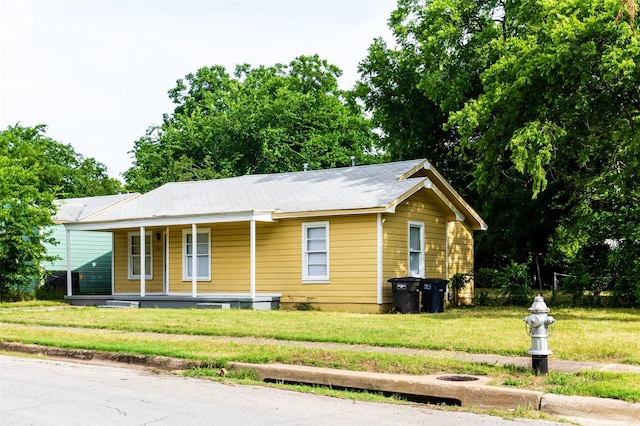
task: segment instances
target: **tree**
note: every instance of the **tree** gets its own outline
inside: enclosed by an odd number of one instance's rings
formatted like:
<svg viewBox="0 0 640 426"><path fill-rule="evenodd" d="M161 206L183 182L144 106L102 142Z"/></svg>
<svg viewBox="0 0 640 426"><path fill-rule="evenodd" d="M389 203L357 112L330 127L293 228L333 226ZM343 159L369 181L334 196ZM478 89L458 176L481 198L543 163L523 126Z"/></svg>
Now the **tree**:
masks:
<svg viewBox="0 0 640 426"><path fill-rule="evenodd" d="M106 167L93 158L87 158L76 152L72 146L58 142L46 136L46 125L27 127L17 125L0 132L4 147L10 157L27 158L40 164L39 174L39 190L55 194L59 198L69 198L117 194L122 188L122 184L117 180L108 176Z"/></svg>
<svg viewBox="0 0 640 426"><path fill-rule="evenodd" d="M489 44L497 59L481 73L483 93L452 115L449 124L460 132L464 149L481 159L473 173L478 186L495 189L506 180L521 181L535 198L553 189L553 202L547 203L547 209L560 208L563 213L556 224L553 244L557 262L575 266L592 264L603 265L628 282L634 280L640 270L637 254L640 241L638 237L640 191L637 183L640 149L640 66L640 45L633 18L635 11L629 5L635 3L612 1L563 0L554 2L506 3L503 8L503 35ZM640 286L635 284L636 301L640 293ZM589 247L606 247L606 250L590 250ZM607 274L591 269L592 274ZM599 257L595 263L588 258Z"/></svg>
<svg viewBox="0 0 640 426"><path fill-rule="evenodd" d="M533 252L544 251L549 233L554 229L556 215L546 211L546 200L532 199L526 186L515 180L507 182L498 189L474 184L476 179L472 172L483 159L484 152L460 151L460 136L455 126L447 126L450 115L463 108L466 103L483 94L482 74L497 58L498 53L490 48L492 42L504 36L500 3L496 1L452 0L400 0L389 21L389 25L395 37L396 47L391 50L382 39L376 40L370 48L367 58L360 64L361 81L357 90L377 126L382 129L384 136L381 142L393 160L427 157L462 194L489 222L489 230L477 235L477 262L478 266L507 267L512 261L526 262Z"/></svg>
<svg viewBox="0 0 640 426"><path fill-rule="evenodd" d="M38 282L40 275L40 266L43 261L52 260L47 254L43 242L54 243L47 230L52 223L52 217L55 212L54 198L113 194L120 185L118 181L107 177L105 167L93 159L85 159L70 147L59 143L45 136L45 126L23 127L19 125L0 132L0 298L4 300L24 297L31 285Z"/></svg>
<svg viewBox="0 0 640 426"><path fill-rule="evenodd" d="M38 160L38 152L34 147L14 145L4 133L0 133L0 300L8 300L19 298L31 284L35 277L39 277L39 266L41 261L46 260L46 255L42 243L47 237L39 232L44 227L51 224L51 217L54 209L52 192L42 191L42 181L39 177L42 173L42 168Z"/></svg>
<svg viewBox="0 0 640 426"><path fill-rule="evenodd" d="M489 221L489 231L479 236L478 260L489 262L523 261L533 253L544 253L557 267L574 268L585 266L592 276L598 273L611 275L611 286L625 294L640 295L639 285L629 286L640 270L638 258L638 184L640 81L640 47L634 19L638 8L634 0L607 0L600 2L577 0L507 2L486 0L400 0L389 21L399 48L392 50L376 40L361 68L364 85L359 89L376 122L385 131L385 144L393 155L419 155L421 147L437 166L453 152L461 156L468 168L457 182L471 182L471 187L464 193ZM444 175L455 172L444 163ZM440 120L445 133L437 135Z"/></svg>
<svg viewBox="0 0 640 426"><path fill-rule="evenodd" d="M475 198L467 188L471 181L470 168L472 159L462 157L455 151L460 139L454 129L444 127L450 113L463 107L464 103L481 93L480 72L488 66L492 58L485 45L500 34L491 11L496 2L460 0L428 1L419 0L400 0L389 21L389 26L393 32L397 47L391 50L382 39L376 40L369 49L368 55L359 65L361 79L356 91L372 115L374 122L384 132L383 145L392 159L397 160L426 157L468 198Z"/></svg>
<svg viewBox="0 0 640 426"><path fill-rule="evenodd" d="M173 113L164 117L162 125L150 128L147 134L136 142L133 151L136 163L124 175L129 188L139 191L147 191L167 182L216 178L256 173L269 173L301 170L304 162L314 169L348 165L352 155L359 162L370 162L376 149L377 137L358 105L349 95L338 88L337 79L342 73L338 68L315 56L308 57L302 56L294 60L287 66L279 64L254 68L247 64L237 66L232 77L222 66L205 67L177 82L176 86L168 92L175 106Z"/></svg>

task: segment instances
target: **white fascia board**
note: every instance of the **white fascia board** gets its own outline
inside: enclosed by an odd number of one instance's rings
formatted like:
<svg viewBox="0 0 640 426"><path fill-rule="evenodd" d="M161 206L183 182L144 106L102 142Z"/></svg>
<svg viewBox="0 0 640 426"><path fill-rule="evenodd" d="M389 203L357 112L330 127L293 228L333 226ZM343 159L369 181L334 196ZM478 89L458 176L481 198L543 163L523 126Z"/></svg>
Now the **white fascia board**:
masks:
<svg viewBox="0 0 640 426"><path fill-rule="evenodd" d="M461 222L465 220L465 216L454 206L444 193L443 193L434 185L430 179L426 178L424 182L424 187L430 190L450 209L456 217L456 221L460 221Z"/></svg>
<svg viewBox="0 0 640 426"><path fill-rule="evenodd" d="M174 226L209 223L220 223L253 221L268 222L273 222L272 211L248 211L246 212L238 212L188 216L176 216L156 217L104 222L82 222L66 223L65 228L72 230L109 230L130 228L134 228L142 226L149 227L157 227Z"/></svg>
<svg viewBox="0 0 640 426"><path fill-rule="evenodd" d="M430 184L429 178L424 178L421 180L419 180L417 184L413 186L410 190L406 191L403 195L399 197L392 202L387 205L382 213L395 213L396 207L423 188L426 187L427 183Z"/></svg>
<svg viewBox="0 0 640 426"><path fill-rule="evenodd" d="M387 207L377 207L373 208L354 209L336 210L322 210L312 211L296 212L274 213L274 221L281 219L292 219L301 218L334 216L357 215L383 213L388 212Z"/></svg>
<svg viewBox="0 0 640 426"><path fill-rule="evenodd" d="M469 214L479 225L481 230L487 230L488 226L475 210L470 206L468 204L451 185L440 173L437 169L435 169L428 161L424 161L424 166L425 170L429 170L431 172L438 182L441 185L466 209Z"/></svg>

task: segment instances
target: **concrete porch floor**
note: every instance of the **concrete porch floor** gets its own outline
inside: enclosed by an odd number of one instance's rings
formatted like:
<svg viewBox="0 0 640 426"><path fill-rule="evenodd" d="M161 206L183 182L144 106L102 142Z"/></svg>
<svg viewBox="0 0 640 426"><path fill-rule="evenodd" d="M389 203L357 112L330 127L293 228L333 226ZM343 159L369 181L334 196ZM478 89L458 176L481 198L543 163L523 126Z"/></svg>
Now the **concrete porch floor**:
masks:
<svg viewBox="0 0 640 426"><path fill-rule="evenodd" d="M81 295L65 296L64 299L72 305L79 306L102 306L107 305L107 301L123 301L138 302L140 308L213 308L217 305L227 305L231 308L242 309L265 310L274 310L279 309L281 294L259 294L252 298L249 294L223 293L219 294L213 294L199 295L195 297L183 295L147 295L143 297L139 295L130 294L106 295Z"/></svg>

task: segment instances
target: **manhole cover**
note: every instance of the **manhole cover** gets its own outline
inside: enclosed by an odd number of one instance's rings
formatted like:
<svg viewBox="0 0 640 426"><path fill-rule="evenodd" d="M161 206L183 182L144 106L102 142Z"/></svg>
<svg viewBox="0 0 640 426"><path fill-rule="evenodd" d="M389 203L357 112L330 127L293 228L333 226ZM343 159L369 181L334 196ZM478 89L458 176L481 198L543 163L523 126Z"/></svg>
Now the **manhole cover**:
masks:
<svg viewBox="0 0 640 426"><path fill-rule="evenodd" d="M470 376L456 375L451 375L447 376L438 376L437 378L438 380L449 381L461 382L468 381L474 381L479 380L478 378Z"/></svg>

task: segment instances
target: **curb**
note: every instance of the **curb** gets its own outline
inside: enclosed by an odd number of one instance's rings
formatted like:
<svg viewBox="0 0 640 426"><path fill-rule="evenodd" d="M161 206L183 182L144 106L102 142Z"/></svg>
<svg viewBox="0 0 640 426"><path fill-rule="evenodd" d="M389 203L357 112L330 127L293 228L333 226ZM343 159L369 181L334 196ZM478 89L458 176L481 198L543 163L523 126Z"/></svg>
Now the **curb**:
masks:
<svg viewBox="0 0 640 426"><path fill-rule="evenodd" d="M428 397L458 402L461 407L489 408L512 410L519 408L528 408L552 415L591 422L587 419L600 419L605 424L640 424L640 403L629 403L624 401L593 397L555 395L536 391L488 385L491 379L479 376L457 376L478 379L471 381L455 381L442 380L443 375L412 376L354 371L280 364L253 364L229 362L230 369L250 369L256 371L261 380L265 380L333 386L353 389L379 391Z"/></svg>
<svg viewBox="0 0 640 426"><path fill-rule="evenodd" d="M410 395L449 402L464 407L513 410L523 407L578 421L582 424L622 425L631 424L640 424L640 403L630 403L618 400L592 397L558 395L522 389L510 388L489 385L490 379L482 376L436 375L414 376L344 370L281 364L252 364L229 361L229 368L233 370L249 369L256 371L260 380L310 384ZM167 370L183 370L204 365L203 363L162 356L126 355L119 353L77 349L68 349L30 344L0 341L0 350L76 360L84 362L116 362L130 365Z"/></svg>
<svg viewBox="0 0 640 426"><path fill-rule="evenodd" d="M232 369L250 369L256 371L261 380L265 380L312 384L362 390L367 390L428 397L449 401L463 407L493 408L508 409L520 407L539 409L543 393L542 392L489 386L490 379L479 376L469 376L435 375L413 376L341 370L326 368L279 364L251 364L230 362L228 366ZM446 378L455 378L447 381Z"/></svg>
<svg viewBox="0 0 640 426"><path fill-rule="evenodd" d="M11 352L25 353L35 355L58 358L68 358L79 361L95 361L114 362L166 370L182 370L203 365L201 363L174 358L160 356L128 355L120 353L78 349L69 349L31 344L25 344L14 342L8 342L0 341L0 350Z"/></svg>

